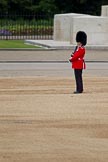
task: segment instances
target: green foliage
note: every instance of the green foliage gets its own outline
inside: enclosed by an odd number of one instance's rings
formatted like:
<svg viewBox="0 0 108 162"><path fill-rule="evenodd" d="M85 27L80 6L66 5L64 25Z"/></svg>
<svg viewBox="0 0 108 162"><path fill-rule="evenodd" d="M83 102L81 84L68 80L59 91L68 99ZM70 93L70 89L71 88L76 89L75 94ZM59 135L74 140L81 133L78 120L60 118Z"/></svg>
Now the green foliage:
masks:
<svg viewBox="0 0 108 162"><path fill-rule="evenodd" d="M44 13L52 14L53 13L54 14L57 8L55 5L55 0L40 0L39 5L40 10Z"/></svg>
<svg viewBox="0 0 108 162"><path fill-rule="evenodd" d="M36 14L39 13L43 13L51 16L53 13L53 15L57 13L67 13L71 12L76 13L82 13L99 15L101 11L101 5L106 5L108 4L108 0L74 0L0 0L0 13L13 13L11 14L20 13L28 13L32 14L32 13Z"/></svg>
<svg viewBox="0 0 108 162"><path fill-rule="evenodd" d="M0 13L4 12L5 14L8 10L8 0L0 0Z"/></svg>
<svg viewBox="0 0 108 162"><path fill-rule="evenodd" d="M23 35L21 36L28 35L52 35L53 31L52 19L51 18L50 23L49 25L49 20L41 20L41 19L36 21L35 19L30 20L32 21L20 19L15 21L10 19L11 20L7 19L7 23L6 20L2 19L1 21L0 19L0 35L6 35L7 31L9 31L7 32L11 34L9 35Z"/></svg>

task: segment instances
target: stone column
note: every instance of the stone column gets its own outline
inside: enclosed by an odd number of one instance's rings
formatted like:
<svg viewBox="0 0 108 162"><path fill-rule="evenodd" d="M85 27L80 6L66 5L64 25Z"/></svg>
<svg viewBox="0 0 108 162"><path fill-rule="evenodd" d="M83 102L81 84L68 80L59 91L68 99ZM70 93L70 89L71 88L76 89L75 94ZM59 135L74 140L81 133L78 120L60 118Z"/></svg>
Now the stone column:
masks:
<svg viewBox="0 0 108 162"><path fill-rule="evenodd" d="M104 5L106 6L102 6L101 9L101 16L107 16L108 18L108 5Z"/></svg>

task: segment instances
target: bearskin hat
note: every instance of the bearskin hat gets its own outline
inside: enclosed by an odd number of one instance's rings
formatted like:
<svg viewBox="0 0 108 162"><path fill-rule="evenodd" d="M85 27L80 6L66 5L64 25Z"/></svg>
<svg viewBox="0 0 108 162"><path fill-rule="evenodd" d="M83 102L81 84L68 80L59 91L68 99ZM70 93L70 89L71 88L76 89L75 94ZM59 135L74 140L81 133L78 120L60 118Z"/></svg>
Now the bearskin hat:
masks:
<svg viewBox="0 0 108 162"><path fill-rule="evenodd" d="M87 34L83 31L78 31L76 35L76 42L81 42L83 44L81 45L86 45L87 41Z"/></svg>

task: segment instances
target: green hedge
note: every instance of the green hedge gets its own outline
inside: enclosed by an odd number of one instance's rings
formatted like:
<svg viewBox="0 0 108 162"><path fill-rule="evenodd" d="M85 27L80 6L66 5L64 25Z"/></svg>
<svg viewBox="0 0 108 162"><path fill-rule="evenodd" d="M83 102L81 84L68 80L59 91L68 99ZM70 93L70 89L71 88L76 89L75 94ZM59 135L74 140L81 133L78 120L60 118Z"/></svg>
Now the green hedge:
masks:
<svg viewBox="0 0 108 162"><path fill-rule="evenodd" d="M29 21L19 20L16 21L4 19L5 20L0 20L0 35L7 35L5 34L10 35L52 35L53 33L53 21L51 20L37 20L39 21L33 20Z"/></svg>

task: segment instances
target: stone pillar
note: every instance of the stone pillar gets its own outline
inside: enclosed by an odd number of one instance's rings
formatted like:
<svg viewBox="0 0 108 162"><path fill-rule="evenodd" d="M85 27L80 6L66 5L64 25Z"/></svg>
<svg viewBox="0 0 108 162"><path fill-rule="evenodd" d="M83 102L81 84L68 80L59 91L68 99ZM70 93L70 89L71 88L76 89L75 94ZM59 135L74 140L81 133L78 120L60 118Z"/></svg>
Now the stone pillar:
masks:
<svg viewBox="0 0 108 162"><path fill-rule="evenodd" d="M101 16L107 16L108 18L108 5L104 5L106 6L102 6L101 9Z"/></svg>

